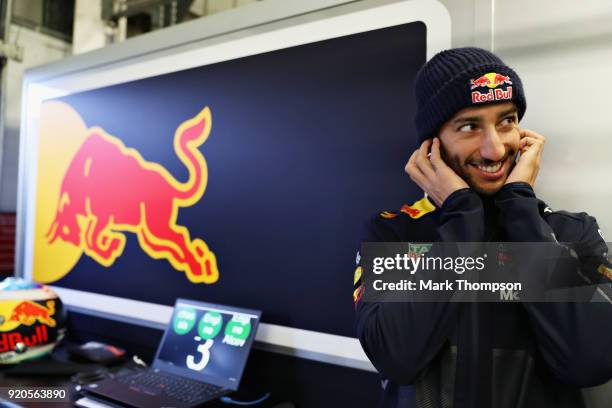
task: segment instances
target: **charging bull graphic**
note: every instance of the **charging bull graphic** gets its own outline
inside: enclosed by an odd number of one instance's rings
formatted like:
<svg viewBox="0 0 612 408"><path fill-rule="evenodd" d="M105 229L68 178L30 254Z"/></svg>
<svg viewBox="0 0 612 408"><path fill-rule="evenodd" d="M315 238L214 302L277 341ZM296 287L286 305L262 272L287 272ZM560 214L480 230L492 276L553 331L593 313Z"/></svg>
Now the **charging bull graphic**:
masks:
<svg viewBox="0 0 612 408"><path fill-rule="evenodd" d="M136 149L126 147L120 139L107 133L104 129L97 127L87 129L85 138L76 151L63 175L55 212L45 234L46 245L53 246L61 242L76 247L103 266L110 267L123 252L126 241L125 233L135 233L142 249L154 259L166 259L176 270L183 271L191 282L212 284L219 278L216 257L201 238L192 239L187 228L176 224L179 208L194 205L203 195L206 187L208 174L205 160L198 148L208 138L211 128L211 112L207 106L198 115L185 121L177 128L173 141L175 153L188 170L189 176L187 181L179 182L160 164L146 161Z"/></svg>
<svg viewBox="0 0 612 408"><path fill-rule="evenodd" d="M30 326L37 322L53 327L56 327L56 321L51 317L55 312L55 301L49 299L46 303L46 307L31 301L23 301L15 307L9 320L18 322L27 326Z"/></svg>

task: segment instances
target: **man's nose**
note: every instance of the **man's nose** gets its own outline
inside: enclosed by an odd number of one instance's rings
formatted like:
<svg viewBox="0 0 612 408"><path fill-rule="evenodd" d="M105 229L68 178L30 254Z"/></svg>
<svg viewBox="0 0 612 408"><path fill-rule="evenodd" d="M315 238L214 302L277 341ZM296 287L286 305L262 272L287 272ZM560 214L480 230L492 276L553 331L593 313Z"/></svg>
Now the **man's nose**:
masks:
<svg viewBox="0 0 612 408"><path fill-rule="evenodd" d="M481 141L480 152L482 158L491 160L496 162L500 160L505 156L506 150L501 138L499 134L495 128L492 128L485 131L483 137Z"/></svg>

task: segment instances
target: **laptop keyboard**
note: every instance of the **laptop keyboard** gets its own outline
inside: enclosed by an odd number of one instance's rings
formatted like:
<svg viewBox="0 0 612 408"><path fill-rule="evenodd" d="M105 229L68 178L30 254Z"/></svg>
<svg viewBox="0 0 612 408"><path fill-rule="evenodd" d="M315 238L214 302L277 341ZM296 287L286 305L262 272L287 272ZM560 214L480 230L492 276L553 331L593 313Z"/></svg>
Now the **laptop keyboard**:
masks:
<svg viewBox="0 0 612 408"><path fill-rule="evenodd" d="M151 370L135 373L114 379L117 381L137 388L142 392L155 395L163 395L187 403L192 403L203 400L214 398L223 388L215 385L198 382L181 377L162 373Z"/></svg>

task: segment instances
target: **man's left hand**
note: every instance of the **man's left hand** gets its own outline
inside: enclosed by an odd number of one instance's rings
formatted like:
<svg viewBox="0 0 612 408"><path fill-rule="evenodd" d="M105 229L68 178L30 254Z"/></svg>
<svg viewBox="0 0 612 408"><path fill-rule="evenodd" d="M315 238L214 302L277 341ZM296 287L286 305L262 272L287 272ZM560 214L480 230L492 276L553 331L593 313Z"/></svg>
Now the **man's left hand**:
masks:
<svg viewBox="0 0 612 408"><path fill-rule="evenodd" d="M520 143L519 148L521 153L518 161L506 180L505 184L516 182L525 182L534 187L536 179L540 166L541 158L545 141L545 137L533 131L525 129L520 129Z"/></svg>

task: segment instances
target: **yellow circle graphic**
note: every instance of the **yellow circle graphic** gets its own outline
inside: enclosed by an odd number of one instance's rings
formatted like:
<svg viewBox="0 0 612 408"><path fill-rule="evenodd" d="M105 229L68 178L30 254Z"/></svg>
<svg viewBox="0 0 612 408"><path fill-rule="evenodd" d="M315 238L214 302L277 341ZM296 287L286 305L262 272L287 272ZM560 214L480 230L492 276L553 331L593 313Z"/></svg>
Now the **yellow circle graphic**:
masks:
<svg viewBox="0 0 612 408"><path fill-rule="evenodd" d="M59 280L72 269L82 254L83 250L76 246L57 239L51 247L47 234L53 222L58 206L58 200L62 181L72 159L87 136L87 126L77 112L67 104L56 101L42 103L41 110L38 152L38 164L34 242L33 279L38 282L49 283Z"/></svg>

